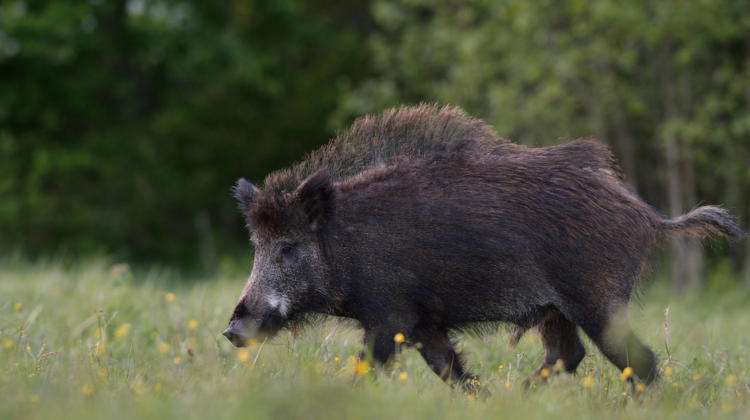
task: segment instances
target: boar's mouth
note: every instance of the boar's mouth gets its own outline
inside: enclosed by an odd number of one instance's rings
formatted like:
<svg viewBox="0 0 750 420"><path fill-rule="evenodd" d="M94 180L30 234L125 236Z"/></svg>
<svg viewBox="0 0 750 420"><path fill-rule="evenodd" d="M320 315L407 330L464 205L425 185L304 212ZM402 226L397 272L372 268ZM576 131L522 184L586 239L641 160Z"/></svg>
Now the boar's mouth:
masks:
<svg viewBox="0 0 750 420"><path fill-rule="evenodd" d="M236 347L247 347L254 340L265 340L269 338L273 338L286 324L287 320L278 310L272 310L268 311L259 318L254 317L249 314L244 304L240 303L235 310L230 320L228 328L224 331L223 335Z"/></svg>

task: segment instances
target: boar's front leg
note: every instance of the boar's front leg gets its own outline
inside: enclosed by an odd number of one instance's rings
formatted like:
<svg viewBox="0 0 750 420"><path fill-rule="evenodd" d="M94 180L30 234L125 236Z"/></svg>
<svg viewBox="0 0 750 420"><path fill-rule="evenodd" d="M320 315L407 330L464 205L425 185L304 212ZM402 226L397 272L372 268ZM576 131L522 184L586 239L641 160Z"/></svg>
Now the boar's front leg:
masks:
<svg viewBox="0 0 750 420"><path fill-rule="evenodd" d="M447 383L453 386L459 383L468 391L476 393L479 386L478 378L465 370L461 356L455 349L446 330L435 328L415 328L409 333L405 334L407 340L412 346L416 347L430 368L442 379ZM396 333L406 330L406 328L382 328L376 329L364 329L363 346L359 356L361 360L365 358L365 349L372 349L373 362L383 365L394 355L396 344L393 339Z"/></svg>
<svg viewBox="0 0 750 420"><path fill-rule="evenodd" d="M415 346L431 369L447 383L453 386L460 382L464 388L473 392L478 385L477 377L465 370L461 356L455 349L446 330L438 329L429 329L415 332L411 338Z"/></svg>
<svg viewBox="0 0 750 420"><path fill-rule="evenodd" d="M395 351L395 344L393 340L395 333L393 329L385 329L381 328L376 330L372 329L364 329L363 344L359 354L359 359L363 361L366 357L366 351L370 349L372 350L372 357L374 362L380 365L385 365Z"/></svg>
<svg viewBox="0 0 750 420"><path fill-rule="evenodd" d="M363 346L359 356L360 360L364 360L366 351L371 349L372 353L373 362L380 365L385 365L394 353L396 348L396 344L394 340L396 334L400 333L404 335L407 340L412 341L409 332L413 330L416 323L413 313L406 312L390 311L390 316L385 322L362 325L364 326Z"/></svg>

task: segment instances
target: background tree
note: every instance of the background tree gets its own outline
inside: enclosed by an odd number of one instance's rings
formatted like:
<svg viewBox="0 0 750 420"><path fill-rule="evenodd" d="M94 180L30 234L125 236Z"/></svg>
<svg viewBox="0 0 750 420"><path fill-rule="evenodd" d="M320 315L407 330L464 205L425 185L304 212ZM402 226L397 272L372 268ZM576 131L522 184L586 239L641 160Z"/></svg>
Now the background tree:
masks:
<svg viewBox="0 0 750 420"><path fill-rule="evenodd" d="M125 258L190 264L200 257L205 269L214 269L217 254L248 243L229 190L239 176L260 180L265 174L298 158L333 135L325 121L337 105L340 89L363 72L367 55L360 47L369 16L362 6L337 7L333 2L292 0L199 2L135 0L77 2L42 0L0 3L0 242L5 250L18 246L31 255L53 252L62 247L78 253L115 251Z"/></svg>

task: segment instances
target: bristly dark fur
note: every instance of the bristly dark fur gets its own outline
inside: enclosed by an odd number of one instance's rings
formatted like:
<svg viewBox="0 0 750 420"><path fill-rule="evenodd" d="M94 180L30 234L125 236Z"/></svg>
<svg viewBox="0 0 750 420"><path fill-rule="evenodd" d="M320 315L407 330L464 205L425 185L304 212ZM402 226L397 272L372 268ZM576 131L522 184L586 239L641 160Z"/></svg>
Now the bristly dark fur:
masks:
<svg viewBox="0 0 750 420"><path fill-rule="evenodd" d="M503 323L513 325L512 344L529 328L539 331L546 353L537 373L562 363L565 371L574 371L586 353L577 331L585 333L620 370L628 366L646 383L656 379L655 354L633 334L624 315L665 234L742 236L742 231L724 209L707 205L670 221L646 203L627 184L608 147L591 139L545 148L529 148L506 142L494 134L489 126L456 108L422 105L391 110L359 119L345 132L292 168L268 175L262 192L242 180L235 191L256 240L256 266L238 306L247 319L261 319L269 314L283 316L295 329L322 314L357 320L364 330L364 344L372 347L374 359L384 364L394 351L393 334L403 333L440 377L454 383L473 376L465 371L451 337L454 332L491 332Z"/></svg>
<svg viewBox="0 0 750 420"><path fill-rule="evenodd" d="M342 132L328 144L313 152L302 161L291 168L279 171L268 176L265 182L266 192L280 193L292 191L312 174L323 168L328 168L334 181L340 181L373 167L389 165L402 158L419 158L438 153L455 153L486 152L506 140L501 139L481 120L470 118L461 108L423 104L417 107L404 106L386 111L379 116L366 116L356 120L350 129Z"/></svg>
<svg viewBox="0 0 750 420"><path fill-rule="evenodd" d="M329 225L330 220L334 217L334 211L333 204L336 192L334 186L327 168L322 168L313 174L298 187L295 192L295 198L299 203L301 211L307 219L310 225L312 231L322 234Z"/></svg>
<svg viewBox="0 0 750 420"><path fill-rule="evenodd" d="M745 236L745 232L738 226L736 218L732 217L725 209L717 206L704 206L695 209L689 213L670 220L663 220L663 227L668 233L703 238L711 236L725 236L739 240Z"/></svg>

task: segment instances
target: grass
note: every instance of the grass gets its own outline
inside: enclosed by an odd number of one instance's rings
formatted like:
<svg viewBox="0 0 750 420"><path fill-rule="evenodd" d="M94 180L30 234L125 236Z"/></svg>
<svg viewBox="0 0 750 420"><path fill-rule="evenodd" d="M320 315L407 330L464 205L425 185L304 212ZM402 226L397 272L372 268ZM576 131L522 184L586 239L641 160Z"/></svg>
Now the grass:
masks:
<svg viewBox="0 0 750 420"><path fill-rule="evenodd" d="M360 332L349 328L332 332L332 322L307 330L295 339L286 334L246 350L236 350L221 335L243 285L242 276L223 276L182 287L158 270L135 275L122 267L96 261L71 265L6 263L0 267L0 419L67 419L168 418L190 419L269 418L493 418L556 419L616 418L635 419L694 418L746 418L749 414L750 310L750 289L732 285L727 292L705 291L676 298L658 284L647 289L642 306L634 310L633 323L640 336L656 350L666 375L654 386L645 389L637 400L620 380L620 375L587 340L589 353L575 375L553 377L548 386L525 393L520 383L535 369L541 357L541 342L529 333L516 348L509 351L505 332L489 337L458 337L472 369L492 396L477 399L446 386L429 370L414 349L402 352L392 370L355 376L351 357L359 351ZM664 310L669 305L669 359L667 353Z"/></svg>

